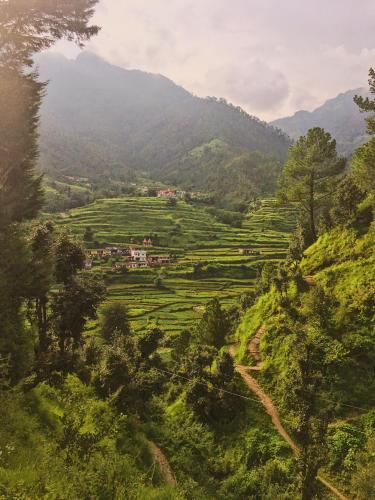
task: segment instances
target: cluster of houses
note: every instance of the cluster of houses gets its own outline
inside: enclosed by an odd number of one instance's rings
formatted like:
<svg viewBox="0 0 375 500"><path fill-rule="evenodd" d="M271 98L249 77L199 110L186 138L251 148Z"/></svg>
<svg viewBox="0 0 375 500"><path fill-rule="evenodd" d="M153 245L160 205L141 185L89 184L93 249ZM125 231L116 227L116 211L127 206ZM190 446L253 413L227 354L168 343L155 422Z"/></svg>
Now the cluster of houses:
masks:
<svg viewBox="0 0 375 500"><path fill-rule="evenodd" d="M74 183L83 183L87 184L89 182L89 178L85 177L73 176L64 176L64 179L69 182Z"/></svg>
<svg viewBox="0 0 375 500"><path fill-rule="evenodd" d="M243 255L247 256L250 255L261 255L261 251L260 250L256 250L251 248L240 248L239 251L240 254Z"/></svg>
<svg viewBox="0 0 375 500"><path fill-rule="evenodd" d="M163 198L168 199L172 198L176 199L179 198L183 199L186 195L186 191L176 190L168 188L166 189L160 189L156 191L156 196L159 198ZM148 196L150 192L150 188L146 186L143 186L138 189L139 193L143 195Z"/></svg>
<svg viewBox="0 0 375 500"><path fill-rule="evenodd" d="M113 269L121 269L125 268L130 269L137 269L150 267L167 265L171 263L171 257L162 255L150 255L145 248L140 248L132 245L128 247L107 247L102 249L92 250L88 250L86 254L86 269L91 269L94 258L105 262L114 257L116 261L113 265ZM146 238L143 242L144 247L152 247L153 243L151 239Z"/></svg>

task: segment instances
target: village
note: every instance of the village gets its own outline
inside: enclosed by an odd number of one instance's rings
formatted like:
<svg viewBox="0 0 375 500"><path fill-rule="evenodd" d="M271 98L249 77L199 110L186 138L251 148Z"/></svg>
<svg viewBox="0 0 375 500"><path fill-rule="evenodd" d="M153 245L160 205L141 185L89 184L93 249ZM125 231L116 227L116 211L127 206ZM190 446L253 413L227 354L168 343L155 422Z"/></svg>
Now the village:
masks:
<svg viewBox="0 0 375 500"><path fill-rule="evenodd" d="M113 270L126 269L138 269L157 266L162 266L170 264L173 260L170 256L149 254L148 249L153 246L153 242L151 238L144 238L142 247L138 247L133 244L125 247L112 246L101 249L87 250L86 253L85 269L90 269L92 268L94 260L106 263L111 259L116 260L112 265Z"/></svg>

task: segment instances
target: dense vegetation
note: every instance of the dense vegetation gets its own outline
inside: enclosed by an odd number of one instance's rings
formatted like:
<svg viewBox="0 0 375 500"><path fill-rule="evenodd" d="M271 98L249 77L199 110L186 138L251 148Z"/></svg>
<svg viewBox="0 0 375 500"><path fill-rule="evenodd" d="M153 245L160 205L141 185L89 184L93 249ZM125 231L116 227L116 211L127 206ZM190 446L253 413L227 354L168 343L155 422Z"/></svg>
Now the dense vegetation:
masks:
<svg viewBox="0 0 375 500"><path fill-rule="evenodd" d="M315 480L319 468L323 468L347 494L349 498L370 498L375 494L373 450L375 434L374 418L375 366L374 310L375 306L375 272L374 247L375 242L374 209L374 171L373 138L354 153L351 171L339 179L340 169L331 169L335 143L319 129L312 129L291 148L280 189L280 196L299 201L301 217L298 229L291 243L289 260L280 267L263 273L262 282L265 292L246 314L238 330L241 347L239 355L245 361L253 356L249 352L249 332L256 333L263 325L260 346L262 366L259 378L277 402L285 421L300 447L299 461L302 484L302 498L312 498L314 493L322 495ZM325 195L321 203L311 204L312 189L312 178L320 179L322 168L325 173L324 189ZM373 101L358 100L365 110L373 111ZM373 133L374 119L372 115L368 119L368 132ZM313 137L317 138L313 152L307 146ZM370 72L372 92L375 73ZM320 157L323 145L326 153Z"/></svg>
<svg viewBox="0 0 375 500"><path fill-rule="evenodd" d="M374 219L375 197L375 137L355 151L350 171L345 171L334 140L323 129L313 128L290 149L278 190L279 206L269 199L245 204L243 216L190 199L175 201L146 197L106 198L61 214L52 221L39 213L43 205L43 180L35 173L38 159L38 114L45 87L31 69L33 55L63 37L81 44L99 30L89 24L96 0L14 1L0 3L0 107L3 117L0 142L0 497L6 499L249 499L329 499L339 491L359 500L374 497L375 381L374 307L375 303ZM83 244L93 249L112 244L140 244L146 236L156 242L150 251L171 253L169 269L114 272L111 260L94 262L93 270L88 270ZM146 305L146 289L156 293L158 302L178 319L173 325ZM375 99L355 99L363 111L375 111ZM300 216L291 239L286 259L286 238L295 224L295 212ZM291 438L279 428L276 405ZM67 187L47 180L45 184L57 192ZM375 72L370 71L370 91L375 95ZM370 114L367 131L373 135L375 119ZM137 310L148 321L137 325ZM209 147L221 149L223 143L214 141ZM246 366L234 366L234 357ZM246 245L249 254L237 252Z"/></svg>

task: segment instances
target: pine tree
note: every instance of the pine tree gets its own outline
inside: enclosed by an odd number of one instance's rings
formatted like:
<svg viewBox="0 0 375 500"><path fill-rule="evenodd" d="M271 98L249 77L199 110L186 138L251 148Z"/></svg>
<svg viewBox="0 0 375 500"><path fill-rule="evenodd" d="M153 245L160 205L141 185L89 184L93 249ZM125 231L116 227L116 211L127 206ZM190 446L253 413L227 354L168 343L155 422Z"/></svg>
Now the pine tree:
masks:
<svg viewBox="0 0 375 500"><path fill-rule="evenodd" d="M375 99L371 99L368 97L365 98L361 96L356 95L354 98L354 102L357 104L361 111L366 113L370 112L375 113ZM369 79L368 81L369 85L371 94L375 95L375 70L372 68L370 68L369 73ZM375 134L375 114L366 119L367 121L367 130L369 134Z"/></svg>
<svg viewBox="0 0 375 500"><path fill-rule="evenodd" d="M33 350L31 337L26 330L23 314L23 303L30 295L32 287L31 265L32 253L18 223L30 220L36 216L43 203L42 179L35 169L39 155L38 142L39 108L45 91L45 84L38 81L37 71L31 69L34 54L50 47L58 40L65 38L81 45L99 30L96 26L87 26L97 0L10 0L0 2L0 204L0 256L2 264L0 270L0 357L9 359L10 378L13 383L29 369Z"/></svg>
<svg viewBox="0 0 375 500"><path fill-rule="evenodd" d="M299 204L301 210L308 218L312 239L317 240L317 218L322 207L327 204L334 192L341 175L345 167L345 160L338 156L336 149L336 141L321 128L314 128L309 130L305 136L300 137L296 144L290 148L288 158L284 168L283 175L280 185L278 194L281 201L295 202Z"/></svg>

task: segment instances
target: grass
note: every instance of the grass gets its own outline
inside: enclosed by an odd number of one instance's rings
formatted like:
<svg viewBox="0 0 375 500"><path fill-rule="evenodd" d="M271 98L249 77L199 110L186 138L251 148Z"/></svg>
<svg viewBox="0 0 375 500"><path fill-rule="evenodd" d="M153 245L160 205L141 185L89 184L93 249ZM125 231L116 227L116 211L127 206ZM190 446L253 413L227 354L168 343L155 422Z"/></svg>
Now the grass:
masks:
<svg viewBox="0 0 375 500"><path fill-rule="evenodd" d="M218 297L225 307L236 303L239 295L254 288L258 268L267 260L279 260L284 258L288 244L289 235L294 225L293 213L286 209L276 207L273 199L263 200L260 208L247 216L241 228L235 228L219 222L202 207L179 201L177 207L169 207L163 199L144 197L129 197L101 200L85 207L72 210L57 222L81 237L88 225L95 233L94 239L101 244L116 245L126 245L133 241L140 244L146 236L156 235L158 245L148 251L155 254L176 254L178 258L176 264L164 268L163 288L157 289L153 282L161 269L148 269L132 271L124 275L114 273L111 269L111 264L94 266L96 270L105 273L109 291L108 302L122 301L128 305L133 326L137 331L144 330L150 322L158 324L167 332L173 332L190 327L199 318L206 303L213 297ZM241 247L251 247L260 254L245 256L238 253ZM203 272L198 276L193 276L193 265L199 262L203 265Z"/></svg>

